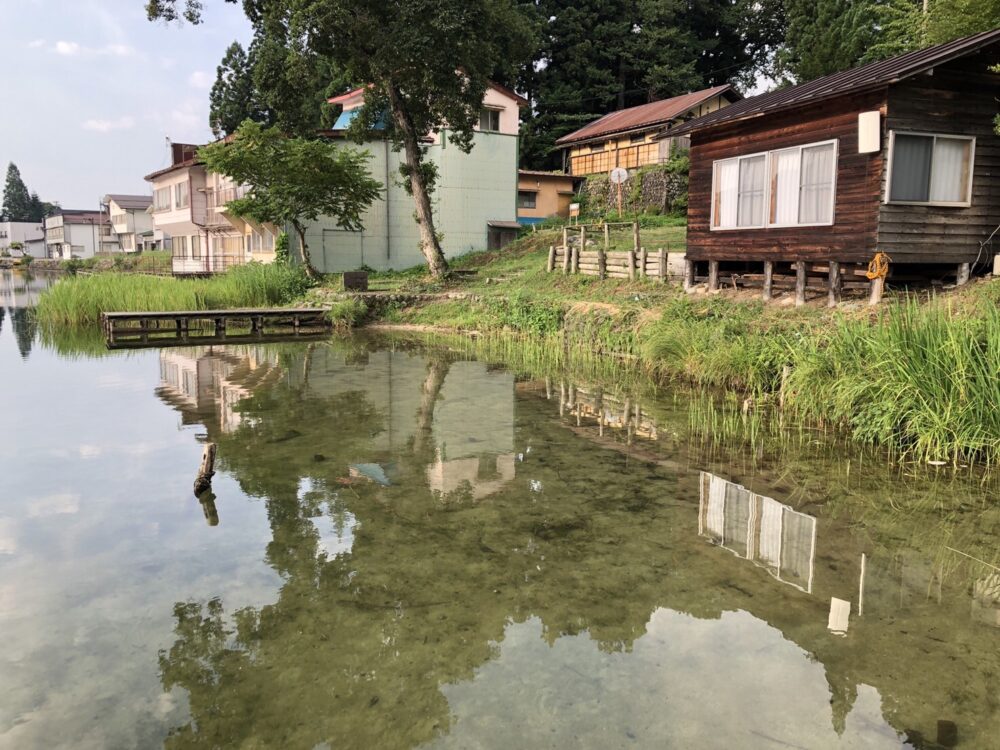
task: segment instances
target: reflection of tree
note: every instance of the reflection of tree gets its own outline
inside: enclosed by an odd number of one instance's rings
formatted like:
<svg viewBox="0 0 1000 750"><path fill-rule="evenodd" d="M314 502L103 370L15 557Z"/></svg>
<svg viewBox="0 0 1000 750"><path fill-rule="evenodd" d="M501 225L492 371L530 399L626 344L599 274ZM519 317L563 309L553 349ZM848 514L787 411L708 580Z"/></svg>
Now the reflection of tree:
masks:
<svg viewBox="0 0 1000 750"><path fill-rule="evenodd" d="M21 355L22 359L27 359L30 353L37 331L37 323L33 312L27 308L13 308L11 311L11 320L19 351Z"/></svg>
<svg viewBox="0 0 1000 750"><path fill-rule="evenodd" d="M5 309L2 307L0 307L0 332L2 332L3 325L5 318Z"/></svg>
<svg viewBox="0 0 1000 750"><path fill-rule="evenodd" d="M518 401L516 443L534 448L512 482L483 502L441 501L426 486L424 453L433 450L433 414L449 371L447 361L430 361L411 386L420 396L413 443L383 458L400 464L399 476L389 488L347 476L349 464L370 459L385 416L358 391L320 398L308 388L279 384L242 402L242 427L218 438L220 462L250 494L263 498L272 530L265 557L284 580L273 604L226 612L222 601L176 604L174 644L159 657L163 687L183 687L190 695L191 720L168 738L168 748L231 746L310 747L325 741L334 746L401 748L421 744L450 729L450 710L440 686L472 678L476 669L494 657L508 623L539 617L549 644L564 635L587 632L603 651L628 651L644 633L651 614L660 605L701 618L718 618L728 611L744 610L770 623L825 667L832 698L831 723L841 730L862 682L879 688L887 717L902 731L946 701L941 695L962 687L926 679L928 674L952 674L941 664L985 639L942 611L926 605L927 618L940 618L939 632L962 631L955 648L934 644L940 655L928 654L925 639L891 625L859 624L847 639L834 639L826 632L826 602L775 583L768 574L697 537L697 477L665 471L568 435L542 402ZM315 518L356 519L350 552L330 557L322 553ZM836 569L859 548L847 521L820 529L819 538ZM964 727L977 703L949 705L949 717ZM996 690L987 668L969 679L979 692ZM890 674L880 670L888 658L894 666ZM529 480L542 489L530 495Z"/></svg>

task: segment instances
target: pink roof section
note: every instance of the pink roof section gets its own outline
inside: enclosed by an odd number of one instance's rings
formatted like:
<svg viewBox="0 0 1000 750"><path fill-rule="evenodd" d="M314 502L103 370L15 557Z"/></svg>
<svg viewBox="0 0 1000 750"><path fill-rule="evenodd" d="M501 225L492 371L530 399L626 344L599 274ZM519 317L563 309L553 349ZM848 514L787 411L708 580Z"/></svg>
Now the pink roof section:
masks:
<svg viewBox="0 0 1000 750"><path fill-rule="evenodd" d="M738 93L727 84L667 99L612 112L574 132L562 137L556 141L559 146L622 132L660 125L664 125L679 117L708 100L725 93L730 93L735 98L741 98Z"/></svg>

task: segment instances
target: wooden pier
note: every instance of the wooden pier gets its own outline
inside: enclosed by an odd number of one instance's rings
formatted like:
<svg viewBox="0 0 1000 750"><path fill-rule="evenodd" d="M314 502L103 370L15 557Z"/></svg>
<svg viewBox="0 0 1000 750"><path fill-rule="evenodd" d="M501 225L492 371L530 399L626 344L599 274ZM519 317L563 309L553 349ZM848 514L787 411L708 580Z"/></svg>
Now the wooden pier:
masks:
<svg viewBox="0 0 1000 750"><path fill-rule="evenodd" d="M110 349L226 343L256 342L287 339L291 337L322 335L332 327L326 308L274 308L189 311L127 312L110 312L101 314L101 323L106 342Z"/></svg>

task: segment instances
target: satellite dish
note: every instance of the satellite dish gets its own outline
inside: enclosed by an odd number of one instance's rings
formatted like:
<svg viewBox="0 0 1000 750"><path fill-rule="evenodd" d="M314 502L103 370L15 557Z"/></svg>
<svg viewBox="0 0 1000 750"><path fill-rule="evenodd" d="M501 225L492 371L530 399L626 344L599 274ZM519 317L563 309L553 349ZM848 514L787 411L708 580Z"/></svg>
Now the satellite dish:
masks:
<svg viewBox="0 0 1000 750"><path fill-rule="evenodd" d="M611 183L619 185L627 181L629 175L627 169L619 167L616 167L610 171L609 178Z"/></svg>

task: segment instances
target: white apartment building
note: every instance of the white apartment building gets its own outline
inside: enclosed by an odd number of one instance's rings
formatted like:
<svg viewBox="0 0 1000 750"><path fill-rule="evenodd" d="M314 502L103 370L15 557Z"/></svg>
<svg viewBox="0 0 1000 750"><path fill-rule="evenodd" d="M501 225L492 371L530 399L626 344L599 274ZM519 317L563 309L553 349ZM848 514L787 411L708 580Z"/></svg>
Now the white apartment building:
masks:
<svg viewBox="0 0 1000 750"><path fill-rule="evenodd" d="M93 257L96 253L111 253L116 251L118 244L107 216L102 211L86 210L61 209L44 220L46 257L62 259Z"/></svg>
<svg viewBox="0 0 1000 750"><path fill-rule="evenodd" d="M42 222L0 222L0 254L7 254L17 256L24 254L32 255L36 257L44 257L44 242L45 230ZM22 249L12 248L12 245L20 245Z"/></svg>
<svg viewBox="0 0 1000 750"><path fill-rule="evenodd" d="M110 194L103 197L102 204L114 235L117 240L119 251L129 253L141 251L153 244L153 221L150 210L153 201L150 196Z"/></svg>

